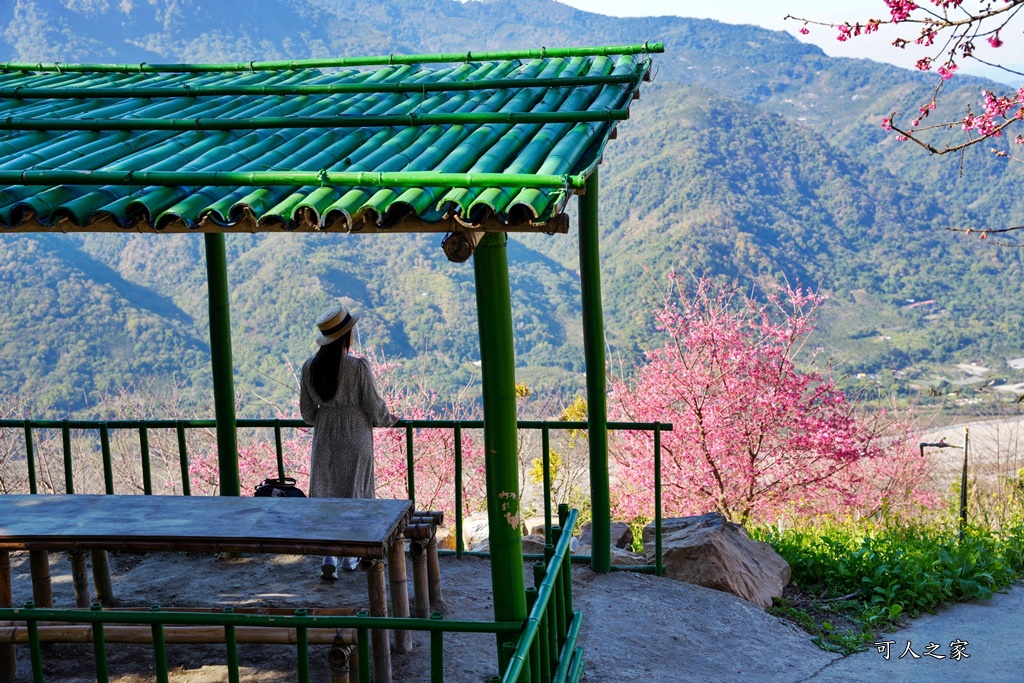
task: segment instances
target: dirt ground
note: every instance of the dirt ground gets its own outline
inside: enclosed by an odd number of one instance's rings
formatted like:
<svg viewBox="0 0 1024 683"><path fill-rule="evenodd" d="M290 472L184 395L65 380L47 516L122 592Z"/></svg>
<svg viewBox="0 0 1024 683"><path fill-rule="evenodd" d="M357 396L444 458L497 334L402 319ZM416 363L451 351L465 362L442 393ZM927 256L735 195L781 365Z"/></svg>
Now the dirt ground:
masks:
<svg viewBox="0 0 1024 683"><path fill-rule="evenodd" d="M810 676L837 657L814 646L805 632L734 596L664 578L625 572L598 575L581 566L573 567L574 605L585 612L579 644L584 648L586 682L724 680L793 681ZM112 584L120 605L145 608L156 603L164 607L231 606L274 607L366 607L366 581L363 572L343 572L336 583L319 580L319 557L252 555L226 558L196 553L116 554L111 555ZM445 619L493 620L490 565L487 559L441 557ZM445 634L445 680L460 683L486 682L497 673L494 635ZM172 683L210 683L228 680L224 646L191 646L167 645ZM295 680L296 647L281 645L239 645L241 680L263 683ZM46 681L75 682L95 680L91 644L46 646L43 656ZM108 645L110 680L132 683L154 680L152 646ZM394 679L400 682L428 682L428 636L415 634L413 653L393 655ZM50 555L55 607L74 607L69 561L64 553ZM13 553L12 560L14 600L19 606L32 598L27 553ZM328 681L327 646L313 646L310 658L311 681ZM27 648L18 647L18 682L32 680Z"/></svg>

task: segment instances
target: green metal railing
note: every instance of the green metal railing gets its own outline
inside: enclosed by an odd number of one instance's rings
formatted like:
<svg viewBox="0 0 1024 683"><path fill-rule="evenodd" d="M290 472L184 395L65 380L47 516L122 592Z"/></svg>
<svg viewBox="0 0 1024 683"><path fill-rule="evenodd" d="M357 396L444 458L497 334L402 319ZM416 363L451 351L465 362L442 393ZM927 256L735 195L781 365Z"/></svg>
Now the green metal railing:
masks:
<svg viewBox="0 0 1024 683"><path fill-rule="evenodd" d="M571 567L569 560L569 543L578 518L578 510L569 510L567 505L561 505L559 511L559 525L551 529L554 543L545 545L546 562L537 562L533 564L535 586L527 591L527 602L530 611L522 633L507 662L501 662L503 672L502 683L514 683L527 680L560 683L567 681L577 682L582 674L582 649L576 646L582 619L582 612L573 610ZM571 677L572 663L578 659L576 678Z"/></svg>
<svg viewBox="0 0 1024 683"><path fill-rule="evenodd" d="M93 659L98 683L108 683L107 646L104 627L111 624L151 625L152 630L153 660L157 681L168 680L168 665L164 627L178 625L223 627L229 681L239 681L237 629L256 627L295 628L296 632L297 672L300 683L310 681L308 629L312 628L333 629L349 628L356 630L356 682L370 683L369 629L392 629L430 632L429 661L431 683L444 681L443 643L445 633L490 633L512 637L499 660L500 680L506 683L541 681L551 682L578 681L582 674L582 649L576 646L583 613L574 610L569 555L569 542L579 514L562 504L559 509L559 525L552 528L553 543L545 546L545 562L534 562L534 586L525 591L530 614L525 622L445 621L441 613L434 612L429 619L385 617L370 617L364 610L353 616L309 616L306 609L297 609L294 615L240 614L227 607L221 612L194 612L164 611L157 604L144 611L105 610L98 602L90 610L38 609L31 601L22 608L0 608L0 622L26 622L33 683L44 683L42 639L39 634L39 624L52 622L92 624Z"/></svg>
<svg viewBox="0 0 1024 683"><path fill-rule="evenodd" d="M74 477L71 431L98 431L103 466L104 494L115 494L110 441L110 430L138 430L144 494L153 494L153 482L149 443L149 431L159 429L176 431L183 495L191 495L189 476L189 458L186 436L186 429L216 429L216 420L25 420L1 419L0 429L22 429L24 434L27 470L30 493L38 493L35 439L33 435L35 429L60 429L61 435L65 492L76 493ZM462 519L463 475L462 429L483 429L483 421L423 420L402 420L393 427L406 431L407 486L408 497L415 503L415 429L452 429L454 433L454 452L455 550L445 552L458 556L489 556L489 553L465 551ZM653 433L656 565L632 565L626 568L612 566L612 570L624 569L664 575L661 557L662 526L661 432L673 430L669 423L608 422L609 431L649 431ZM539 430L541 434L545 531L546 541L552 542L552 486L550 460L550 431L555 430L587 431L588 423L583 421L547 421L523 420L518 422L518 430ZM302 419L238 419L237 428L273 429L278 477L287 475L284 461L282 429L311 429ZM590 562L590 556L573 555L572 562ZM524 559L539 559L539 555L526 554Z"/></svg>
<svg viewBox="0 0 1024 683"><path fill-rule="evenodd" d="M442 648L444 631L494 633L505 642L499 653L500 682L579 681L583 671L583 652L576 646L582 615L572 609L570 563L590 563L590 556L570 555L569 545L579 514L565 505L559 505L557 523L553 525L550 430L587 430L586 421L518 421L518 429L541 431L545 533L545 553L524 555L524 560L533 560L534 586L526 589L527 622L448 622L437 613L430 619L392 619L361 617L262 617L255 615L201 613L198 618L160 611L131 613L93 610L84 619L82 610L0 610L0 622L9 619L28 621L30 635L41 621L74 621L94 623L94 645L98 681L104 665L103 623L154 624L154 656L158 667L165 664L158 634L163 624L214 624L224 626L228 665L237 667L237 647L231 635L237 626L275 625L298 628L358 628L360 681L369 681L368 628L387 628L430 631L431 681L443 680ZM105 494L115 493L110 434L112 430L138 430L143 493L154 494L150 441L151 430L173 430L176 434L183 495L190 495L187 429L216 429L216 420L7 420L0 420L0 429L17 429L23 431L30 492L38 493L35 429L60 429L65 492L76 493L72 431L96 431L99 435ZM483 421L401 420L394 428L405 429L408 496L415 502L415 429L452 429L454 433L455 479L455 550L440 553L458 556L489 556L487 552L471 552L464 550L462 522L463 472L462 429L483 429ZM653 432L656 564L622 567L611 569L663 574L661 498L661 431L672 430L671 424L610 422L607 429ZM278 477L286 475L282 429L310 429L304 421L296 419L238 419L237 427L273 429ZM30 643L34 681L43 681L38 636ZM308 648L299 641L299 681L308 680Z"/></svg>
<svg viewBox="0 0 1024 683"><path fill-rule="evenodd" d="M33 683L44 683L43 660L44 648L38 629L41 623L77 623L92 624L93 655L97 683L107 683L107 644L103 627L110 624L133 625L150 625L153 630L153 662L157 681L166 681L169 673L163 627L175 625L223 627L229 680L238 680L238 641L233 637L235 629L257 627L296 628L297 671L299 683L307 683L310 679L308 630L312 628L325 629L354 629L357 635L355 648L357 664L354 679L360 683L370 683L370 646L369 631L375 629L398 629L430 632L429 660L432 683L443 681L443 634L448 633L520 634L524 625L516 622L470 621L445 621L442 614L436 612L428 619L385 617L373 617L362 611L353 616L309 616L306 609L297 609L294 615L267 615L235 613L228 608L221 612L193 612L163 611L158 604L145 611L104 610L97 602L92 609L40 609L30 602L23 608L0 608L0 622L26 622Z"/></svg>

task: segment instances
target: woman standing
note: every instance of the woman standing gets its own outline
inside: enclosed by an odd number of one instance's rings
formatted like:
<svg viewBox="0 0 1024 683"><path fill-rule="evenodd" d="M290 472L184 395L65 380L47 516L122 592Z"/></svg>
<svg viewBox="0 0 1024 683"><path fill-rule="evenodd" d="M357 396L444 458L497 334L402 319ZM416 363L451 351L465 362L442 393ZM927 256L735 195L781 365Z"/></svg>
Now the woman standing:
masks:
<svg viewBox="0 0 1024 683"><path fill-rule="evenodd" d="M349 314L338 304L323 312L316 322L319 331L316 341L320 348L302 367L300 402L301 418L314 427L313 434L310 476L310 497L375 498L373 426L393 426L399 419L391 414L377 391L372 371L367 360L349 354L352 332L358 318ZM329 580L337 579L337 559L327 555L323 560L321 578ZM359 558L342 558L342 568L354 570Z"/></svg>

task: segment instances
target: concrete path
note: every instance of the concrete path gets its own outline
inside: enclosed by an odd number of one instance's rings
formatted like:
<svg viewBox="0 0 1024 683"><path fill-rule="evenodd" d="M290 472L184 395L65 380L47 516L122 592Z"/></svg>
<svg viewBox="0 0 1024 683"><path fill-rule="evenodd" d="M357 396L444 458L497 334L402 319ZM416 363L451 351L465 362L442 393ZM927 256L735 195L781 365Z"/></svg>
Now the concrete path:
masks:
<svg viewBox="0 0 1024 683"><path fill-rule="evenodd" d="M940 609L936 615L925 615L913 621L907 628L880 638L878 648L832 661L811 677L795 679L794 683L846 683L854 680L860 683L1024 683L1024 585L1017 584L1006 592L997 594L989 600L963 603ZM885 641L889 641L887 660Z"/></svg>

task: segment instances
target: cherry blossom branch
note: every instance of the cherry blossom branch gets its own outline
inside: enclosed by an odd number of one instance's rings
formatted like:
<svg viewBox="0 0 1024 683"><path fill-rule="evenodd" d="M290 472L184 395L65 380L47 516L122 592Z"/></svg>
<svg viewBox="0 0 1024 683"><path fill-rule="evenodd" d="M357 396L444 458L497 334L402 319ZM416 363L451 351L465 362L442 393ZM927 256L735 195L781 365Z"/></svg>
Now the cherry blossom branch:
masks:
<svg viewBox="0 0 1024 683"><path fill-rule="evenodd" d="M1022 75L995 62L978 57L976 41L984 40L990 49L997 49L1003 45L1000 34L1024 7L1023 0L928 0L933 7L907 0L883 0L891 16L887 19L872 18L863 23L817 21L789 15L784 19L802 22L801 34L809 34L808 26L818 26L836 29L838 41L844 42L853 38L878 32L881 27L911 25L919 28L917 38L897 37L892 46L903 49L912 43L926 48L936 46L938 38L944 38L938 51L932 56L919 59L915 65L918 70L930 71L934 64L940 64L935 71L940 78L929 101L919 108L920 115L910 123L913 129L936 108L937 99L944 84L954 76L958 68L958 59L969 58L989 66ZM937 145L922 139L917 132L893 126L894 115L884 118L881 125L885 129L894 132L899 140L911 140L933 154L944 154L963 150L991 137L1001 137L1007 127L1024 119L1024 86L1015 93L1000 95L984 90L983 110L976 114L969 110L964 118L928 128L943 128L950 131L959 126L966 134L968 139L957 144ZM1017 136L1015 142L1024 146L1024 138ZM973 11L968 8L972 3L977 5Z"/></svg>

